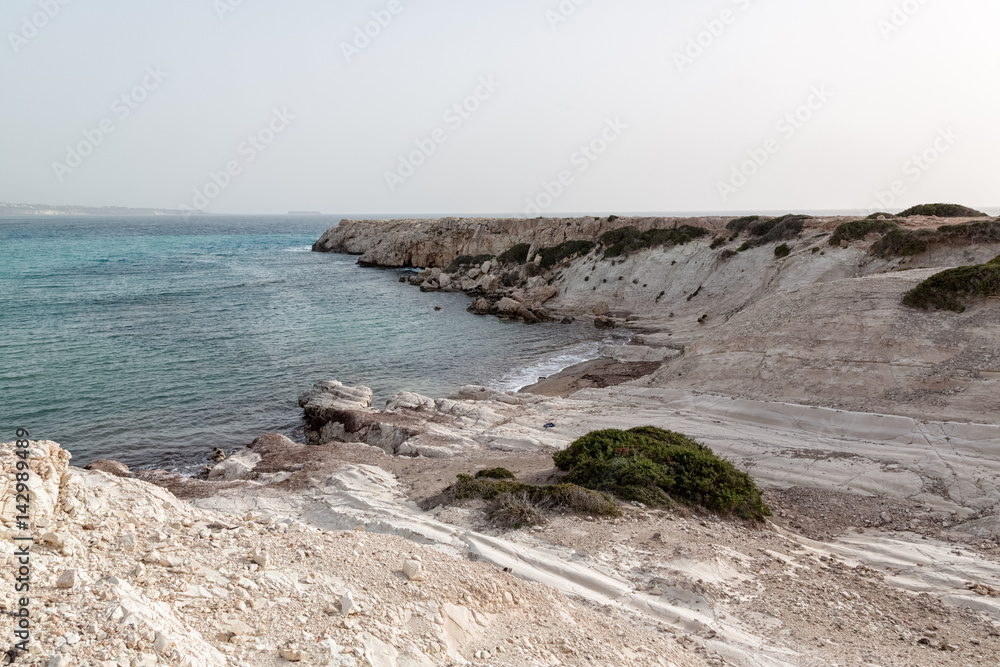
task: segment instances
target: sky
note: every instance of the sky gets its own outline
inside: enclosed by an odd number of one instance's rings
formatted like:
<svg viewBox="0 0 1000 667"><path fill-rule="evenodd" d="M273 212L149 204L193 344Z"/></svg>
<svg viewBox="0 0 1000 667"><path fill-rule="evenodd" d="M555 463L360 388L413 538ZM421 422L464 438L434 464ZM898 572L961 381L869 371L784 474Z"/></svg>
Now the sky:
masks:
<svg viewBox="0 0 1000 667"><path fill-rule="evenodd" d="M998 207L996 155L1000 154L1000 4L993 0L845 0L834 3L780 0L183 0L4 0L0 19L0 202L196 209L212 213L280 213L303 210L349 215L524 215L851 210L900 210L914 204L943 201L983 208Z"/></svg>

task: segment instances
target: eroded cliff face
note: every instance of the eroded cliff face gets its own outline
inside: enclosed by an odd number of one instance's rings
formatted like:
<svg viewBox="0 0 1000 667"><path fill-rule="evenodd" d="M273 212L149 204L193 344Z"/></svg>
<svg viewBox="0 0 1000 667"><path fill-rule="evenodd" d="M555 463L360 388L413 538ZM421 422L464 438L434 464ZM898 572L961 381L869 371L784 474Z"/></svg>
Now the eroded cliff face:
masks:
<svg viewBox="0 0 1000 667"><path fill-rule="evenodd" d="M580 238L596 240L603 232L629 225L643 229L688 224L705 227L712 233L682 245L666 245L608 258L600 245L587 254L568 257L543 270L538 263L501 265L494 261L444 274L437 267L409 278L423 290L463 291L474 298L470 311L533 322L592 317L596 326L626 326L641 333L636 340L667 361L658 373L639 384L844 408L969 421L995 421L999 408L994 400L1000 355L997 300L978 301L964 314L918 311L901 305L902 296L923 279L944 268L983 263L1000 254L1000 244L964 242L936 244L920 255L882 258L869 251L880 235L831 245L828 233L852 218L830 217L809 219L801 233L787 240L788 255L775 256L778 241L748 249L724 230L727 219L639 219L439 220L351 223L326 235L321 243L337 242L341 251L362 253L362 260L391 265L448 263L459 254L497 254L520 242L545 247ZM906 228L939 227L944 219L907 220Z"/></svg>
<svg viewBox="0 0 1000 667"><path fill-rule="evenodd" d="M380 220L343 220L338 227L328 230L313 246L313 251L342 253L359 255L362 263L388 267L444 268L460 255L498 255L520 243L536 244L540 247L551 247L570 240L595 240L605 232L628 226L643 230L671 227L682 224L698 225L711 230L721 230L730 218L713 217L697 218L634 217L617 218L611 217L600 218L590 217L568 218L459 218Z"/></svg>

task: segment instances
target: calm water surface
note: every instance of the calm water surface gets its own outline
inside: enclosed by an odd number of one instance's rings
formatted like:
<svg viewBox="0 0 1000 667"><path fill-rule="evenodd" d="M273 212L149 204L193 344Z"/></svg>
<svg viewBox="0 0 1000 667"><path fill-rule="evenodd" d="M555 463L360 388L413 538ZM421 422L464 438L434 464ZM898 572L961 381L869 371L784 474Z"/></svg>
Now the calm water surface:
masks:
<svg viewBox="0 0 1000 667"><path fill-rule="evenodd" d="M289 434L302 423L295 397L318 380L332 379L373 388L377 405L403 389L441 398L468 382L515 389L571 364L597 356L598 333L584 325L526 325L467 314L468 297L461 294L425 294L398 282L400 271L358 267L355 257L309 252L309 247L337 218L239 217L184 220L180 218L0 218L0 439L13 440L15 427L27 427L34 438L56 440L72 453L75 466L100 457L118 458L131 466L193 470L213 447L236 449L269 429Z"/></svg>

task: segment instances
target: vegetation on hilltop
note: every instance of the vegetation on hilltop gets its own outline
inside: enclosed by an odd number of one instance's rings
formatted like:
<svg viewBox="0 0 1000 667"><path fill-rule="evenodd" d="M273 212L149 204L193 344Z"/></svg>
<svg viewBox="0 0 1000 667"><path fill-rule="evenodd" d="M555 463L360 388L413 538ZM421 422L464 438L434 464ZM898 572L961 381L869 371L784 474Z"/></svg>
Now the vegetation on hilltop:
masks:
<svg viewBox="0 0 1000 667"><path fill-rule="evenodd" d="M708 235L708 231L704 228L688 225L682 225L674 228L664 229L653 229L641 232L632 227L625 227L609 231L603 234L599 240L604 247L604 258L626 257L630 254L641 250L668 245L683 245L693 240Z"/></svg>
<svg viewBox="0 0 1000 667"><path fill-rule="evenodd" d="M744 242L739 249L740 252L772 243L789 240L797 237L804 230L804 222L812 216L788 214L783 216L772 218L757 216L748 216L731 220L726 227L733 232L730 240L734 240L744 232L748 232L752 238Z"/></svg>
<svg viewBox="0 0 1000 667"><path fill-rule="evenodd" d="M590 252L596 244L594 242L582 240L575 241L567 241L554 247L542 248L538 252L542 259L540 264L544 270L553 266L564 259L579 255L584 255Z"/></svg>
<svg viewBox="0 0 1000 667"><path fill-rule="evenodd" d="M527 260L527 255L530 250L530 244L522 243L514 246L499 255L497 259L501 263L506 265L513 264L525 264Z"/></svg>
<svg viewBox="0 0 1000 667"><path fill-rule="evenodd" d="M870 253L886 259L890 258L916 255L925 252L935 245L986 243L1000 243L1000 220L988 220L941 226L935 229L903 229L896 221L867 218L848 222L838 226L828 241L833 247L844 241L862 240L873 232L883 236L871 246Z"/></svg>
<svg viewBox="0 0 1000 667"><path fill-rule="evenodd" d="M967 207L955 204L936 203L934 204L925 204L912 207L900 213L898 217L921 216L950 217L990 217L986 214Z"/></svg>
<svg viewBox="0 0 1000 667"><path fill-rule="evenodd" d="M925 280L907 293L903 299L904 305L915 308L927 309L934 308L962 313L966 310L966 302L974 297L1000 296L1000 255L985 264L961 267L947 270L936 274Z"/></svg>
<svg viewBox="0 0 1000 667"><path fill-rule="evenodd" d="M839 245L842 240L850 241L864 239L869 233L876 233L884 235L894 230L898 229L898 224L890 220L881 220L869 218L862 220L856 220L839 225L829 239L829 244L833 246Z"/></svg>

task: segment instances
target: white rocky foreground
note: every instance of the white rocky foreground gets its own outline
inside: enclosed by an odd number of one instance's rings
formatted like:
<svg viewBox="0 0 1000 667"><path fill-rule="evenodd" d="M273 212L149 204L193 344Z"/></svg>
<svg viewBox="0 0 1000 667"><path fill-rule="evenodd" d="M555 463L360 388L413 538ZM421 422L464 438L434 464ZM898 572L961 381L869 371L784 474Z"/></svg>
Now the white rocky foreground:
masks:
<svg viewBox="0 0 1000 667"><path fill-rule="evenodd" d="M202 496L188 503L145 481L67 467L68 455L54 443L38 442L32 451L36 542L33 554L34 665L277 665L291 661L331 665L670 665L995 664L990 656L1000 645L1000 568L996 556L999 465L990 451L1000 439L996 426L929 422L792 405L761 403L631 386L579 392L571 399L499 394L483 388L464 387L461 398L435 401L413 394L399 395L382 412L370 408L370 392L330 382L303 395L305 405L357 426L358 442L375 436L375 446L331 444L307 447L272 434L216 466ZM478 528L475 509L418 509L389 470L398 453L410 443L471 472L498 456L543 456L593 429L656 424L690 434L747 468L768 488L796 487L871 499L875 493L907 503L879 515L854 506L854 527L826 539L810 539L791 527L749 525L631 507L622 518L595 521L556 515L542 528L501 534ZM13 448L2 447L4 522L13 516ZM4 576L11 580L14 531L5 523ZM7 610L14 606L12 585L0 597ZM369 462L347 462L346 446ZM389 431L408 437L388 446ZM332 461L327 467L308 467L312 459Z"/></svg>
<svg viewBox="0 0 1000 667"><path fill-rule="evenodd" d="M327 524L322 512L302 521L272 513L231 514L237 503L224 504L226 513L195 507L146 482L67 467L68 454L53 442L35 442L33 448L33 505L37 537L32 553L32 614L34 637L31 654L18 658L18 664L128 666L170 664L195 666L281 664L407 666L462 664L550 665L566 661L589 664L694 665L700 662L653 628L625 625L622 618L607 618L570 601L550 588L528 583L489 564L459 559L399 537L365 531L366 521L346 521L350 530L324 530L308 523ZM4 474L0 494L4 521L13 516L13 445L0 446ZM386 492L392 485L370 470L347 468L328 484L348 498L352 478L368 476ZM3 577L13 580L12 537L17 533L4 523ZM0 601L7 610L15 609L12 580L0 592Z"/></svg>

